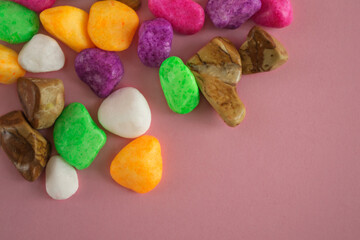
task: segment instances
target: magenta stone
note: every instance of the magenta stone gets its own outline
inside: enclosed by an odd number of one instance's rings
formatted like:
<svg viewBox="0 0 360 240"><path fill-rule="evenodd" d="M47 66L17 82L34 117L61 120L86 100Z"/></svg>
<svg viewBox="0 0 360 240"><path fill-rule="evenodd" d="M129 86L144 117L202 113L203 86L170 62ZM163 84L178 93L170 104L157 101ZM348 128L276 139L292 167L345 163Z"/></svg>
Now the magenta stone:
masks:
<svg viewBox="0 0 360 240"><path fill-rule="evenodd" d="M256 24L262 25L268 27L280 28L285 27L291 24L293 18L293 14L292 7L290 1L291 0L261 0L262 2L262 6L260 10L253 16L253 19Z"/></svg>
<svg viewBox="0 0 360 240"><path fill-rule="evenodd" d="M169 21L175 31L180 33L189 35L196 33L201 30L204 24L205 19L205 15L204 10L199 4L191 0L148 0L148 5L149 9L156 17L163 18Z"/></svg>
<svg viewBox="0 0 360 240"><path fill-rule="evenodd" d="M115 52L110 52L95 48L90 48L82 51L78 54L75 60L75 70L80 79L87 84L88 84L95 94L101 98L106 98L120 81L124 73L124 69L121 60Z"/></svg>
<svg viewBox="0 0 360 240"><path fill-rule="evenodd" d="M239 27L256 13L261 7L261 0L209 0L206 7L206 12L216 27L221 28L235 29Z"/></svg>
<svg viewBox="0 0 360 240"><path fill-rule="evenodd" d="M36 12L40 12L46 9L51 7L55 2L57 0L10 0L12 1L22 5Z"/></svg>
<svg viewBox="0 0 360 240"><path fill-rule="evenodd" d="M152 20L143 22L140 28L139 33L138 55L142 63L147 66L152 67L159 67L164 60L168 58L170 54L173 36L173 30L171 24L166 20L162 18Z"/></svg>

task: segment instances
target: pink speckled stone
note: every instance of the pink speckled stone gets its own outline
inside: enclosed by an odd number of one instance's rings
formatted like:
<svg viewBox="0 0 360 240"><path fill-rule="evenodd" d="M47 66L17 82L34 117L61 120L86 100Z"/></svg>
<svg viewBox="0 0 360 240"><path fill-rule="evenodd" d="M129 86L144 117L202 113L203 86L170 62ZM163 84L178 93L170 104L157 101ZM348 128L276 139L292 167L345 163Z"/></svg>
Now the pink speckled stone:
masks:
<svg viewBox="0 0 360 240"><path fill-rule="evenodd" d="M290 0L260 0L262 1L262 5L261 9L253 16L254 23L265 26L270 27L280 28L288 26L292 21L293 17L293 13L291 5Z"/></svg>
<svg viewBox="0 0 360 240"><path fill-rule="evenodd" d="M40 12L46 9L51 7L55 2L57 0L10 0L12 1L22 5L36 12Z"/></svg>
<svg viewBox="0 0 360 240"><path fill-rule="evenodd" d="M197 3L191 0L148 0L148 6L150 10L156 17L163 18L167 20L171 23L174 30L179 33L184 34L194 34L201 30L204 24L205 16L204 9Z"/></svg>

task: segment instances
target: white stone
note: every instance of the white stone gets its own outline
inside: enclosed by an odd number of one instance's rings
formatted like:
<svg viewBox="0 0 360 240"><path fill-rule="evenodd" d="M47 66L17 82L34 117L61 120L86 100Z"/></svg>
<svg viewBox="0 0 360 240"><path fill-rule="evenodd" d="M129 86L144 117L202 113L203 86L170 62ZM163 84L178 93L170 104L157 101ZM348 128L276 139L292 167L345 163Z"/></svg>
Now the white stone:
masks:
<svg viewBox="0 0 360 240"><path fill-rule="evenodd" d="M42 34L37 34L27 43L24 46L20 52L18 57L18 61L22 68L29 72L37 73L46 72L56 71L62 69L65 63L65 56L57 41L50 37Z"/></svg>
<svg viewBox="0 0 360 240"><path fill-rule="evenodd" d="M148 103L145 98L137 89L130 87L125 87L114 92L103 101L98 111L98 120L103 127L110 132L125 138L135 138L141 136L149 129L151 122L151 112Z"/></svg>
<svg viewBox="0 0 360 240"><path fill-rule="evenodd" d="M70 198L77 191L79 186L78 182L78 178L76 170L70 165L61 157L57 155L50 158L49 162L47 163L46 172L46 191L50 197L56 200L64 200Z"/></svg>

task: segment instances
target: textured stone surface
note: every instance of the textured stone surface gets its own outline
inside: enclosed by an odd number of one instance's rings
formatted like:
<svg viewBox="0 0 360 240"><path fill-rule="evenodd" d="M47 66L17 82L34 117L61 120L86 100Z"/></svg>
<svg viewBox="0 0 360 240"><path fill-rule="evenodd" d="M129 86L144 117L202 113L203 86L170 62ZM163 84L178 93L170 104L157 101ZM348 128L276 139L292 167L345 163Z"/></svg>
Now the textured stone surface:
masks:
<svg viewBox="0 0 360 240"><path fill-rule="evenodd" d="M150 67L160 67L161 63L167 58L168 58L170 54L173 36L173 30L171 24L166 20L162 18L142 22L139 32L138 55L143 64Z"/></svg>
<svg viewBox="0 0 360 240"><path fill-rule="evenodd" d="M91 6L89 15L88 32L91 39L98 48L109 51L121 51L126 50L130 46L139 24L139 19L135 11L127 5L117 1L98 1Z"/></svg>
<svg viewBox="0 0 360 240"><path fill-rule="evenodd" d="M70 103L64 110L55 123L53 135L54 135L54 143L57 151L63 159L73 166L80 170L89 167L99 152L106 142L106 134L95 124L84 105L80 103Z"/></svg>
<svg viewBox="0 0 360 240"><path fill-rule="evenodd" d="M261 0L262 2L262 6L260 10L253 16L253 19L256 24L262 25L267 27L271 27L280 28L290 25L293 19L293 12L290 0Z"/></svg>
<svg viewBox="0 0 360 240"><path fill-rule="evenodd" d="M186 114L192 111L199 103L200 96L199 95L199 90L195 78L193 74L180 58L174 56L165 60L162 64L159 71L160 81L165 97L167 101L168 105L172 111L182 114Z"/></svg>
<svg viewBox="0 0 360 240"><path fill-rule="evenodd" d="M0 40L13 44L22 43L28 41L38 32L39 28L39 19L36 13L19 4L13 2L7 1L0 1Z"/></svg>
<svg viewBox="0 0 360 240"><path fill-rule="evenodd" d="M60 6L44 10L40 15L40 20L42 24L46 31L57 38L63 42L75 51L79 52L84 49L89 48L95 47L90 38L87 31L89 17L87 12L81 9L75 7L69 6Z"/></svg>
<svg viewBox="0 0 360 240"><path fill-rule="evenodd" d="M118 1L125 4L135 10L138 10L140 8L141 4L141 0L116 0Z"/></svg>
<svg viewBox="0 0 360 240"><path fill-rule="evenodd" d="M221 28L235 29L239 27L256 13L261 7L261 0L209 0L206 6L206 12L216 27Z"/></svg>
<svg viewBox="0 0 360 240"><path fill-rule="evenodd" d="M10 0L12 1L20 4L34 11L39 12L40 12L46 9L51 7L55 2L57 0Z"/></svg>
<svg viewBox="0 0 360 240"><path fill-rule="evenodd" d="M159 142L154 136L143 136L136 139L123 148L116 156L112 162L110 168L110 173L112 177L116 182L124 187L139 193L147 193L156 187L162 179L162 162L161 147Z"/></svg>
<svg viewBox="0 0 360 240"><path fill-rule="evenodd" d="M98 111L98 119L101 125L107 130L119 136L126 138L135 138L142 135L150 128L151 120L151 112L148 104L145 98L137 89L130 87L125 87L114 92L103 101Z"/></svg>
<svg viewBox="0 0 360 240"><path fill-rule="evenodd" d="M50 156L50 145L46 139L37 131L32 128L27 122L22 112L20 111L14 111L0 117L0 129L1 145L3 149L17 169L26 180L31 181L35 181L41 174Z"/></svg>
<svg viewBox="0 0 360 240"><path fill-rule="evenodd" d="M17 84L17 89L21 104L22 104L26 117L34 129L42 129L51 127L54 123L63 110L64 106L64 89L63 82L58 79L51 79L29 78L19 78Z"/></svg>
<svg viewBox="0 0 360 240"><path fill-rule="evenodd" d="M233 44L229 40L219 37L217 37L212 40L186 63L194 74L199 87L203 94L209 102L227 124L232 127L236 126L241 123L245 116L245 106L239 98L236 91L236 85L240 79L242 71L240 55Z"/></svg>
<svg viewBox="0 0 360 240"><path fill-rule="evenodd" d="M41 34L37 34L27 43L24 46L20 52L18 58L19 63L26 71L35 73L44 72L48 72L60 70L64 66L65 62L65 57L63 52L58 43L52 38L48 36Z"/></svg>
<svg viewBox="0 0 360 240"><path fill-rule="evenodd" d="M199 4L191 0L148 0L148 5L149 9L156 17L163 18L167 20L171 23L174 30L182 34L194 34L201 30L204 24L205 19L205 15L204 10Z"/></svg>
<svg viewBox="0 0 360 240"><path fill-rule="evenodd" d="M119 83L122 78L124 73L124 69L121 60L115 52L110 52L95 48L92 48L84 50L78 54L75 60L75 70L80 79L88 85L94 92L98 96L102 98L107 97L111 93L115 86Z"/></svg>
<svg viewBox="0 0 360 240"><path fill-rule="evenodd" d="M15 51L0 44L0 83L5 84L9 84L13 83L20 77L24 76L26 72L21 67L18 63L18 55Z"/></svg>

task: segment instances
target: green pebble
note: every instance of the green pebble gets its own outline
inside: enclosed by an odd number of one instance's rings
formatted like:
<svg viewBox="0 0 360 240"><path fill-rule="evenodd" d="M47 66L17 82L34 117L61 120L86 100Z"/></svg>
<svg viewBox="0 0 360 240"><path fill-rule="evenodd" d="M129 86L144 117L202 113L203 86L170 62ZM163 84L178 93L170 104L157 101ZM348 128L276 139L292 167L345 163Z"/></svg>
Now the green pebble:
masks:
<svg viewBox="0 0 360 240"><path fill-rule="evenodd" d="M89 167L105 143L107 138L105 132L98 127L92 119L84 105L80 103L70 103L64 110L55 123L54 130L54 142L56 149L63 159L64 159L71 165L80 170Z"/></svg>
<svg viewBox="0 0 360 240"><path fill-rule="evenodd" d="M7 1L0 1L0 40L7 42L11 44L16 44L26 42L30 40L39 30L39 19L37 14L33 11L19 4L13 2Z"/></svg>
<svg viewBox="0 0 360 240"><path fill-rule="evenodd" d="M165 60L162 64L159 71L160 80L163 91L168 104L171 110L177 113L186 114L190 112L198 105L200 97L199 93L199 89L196 82L195 78L193 74L180 58L173 56Z"/></svg>

